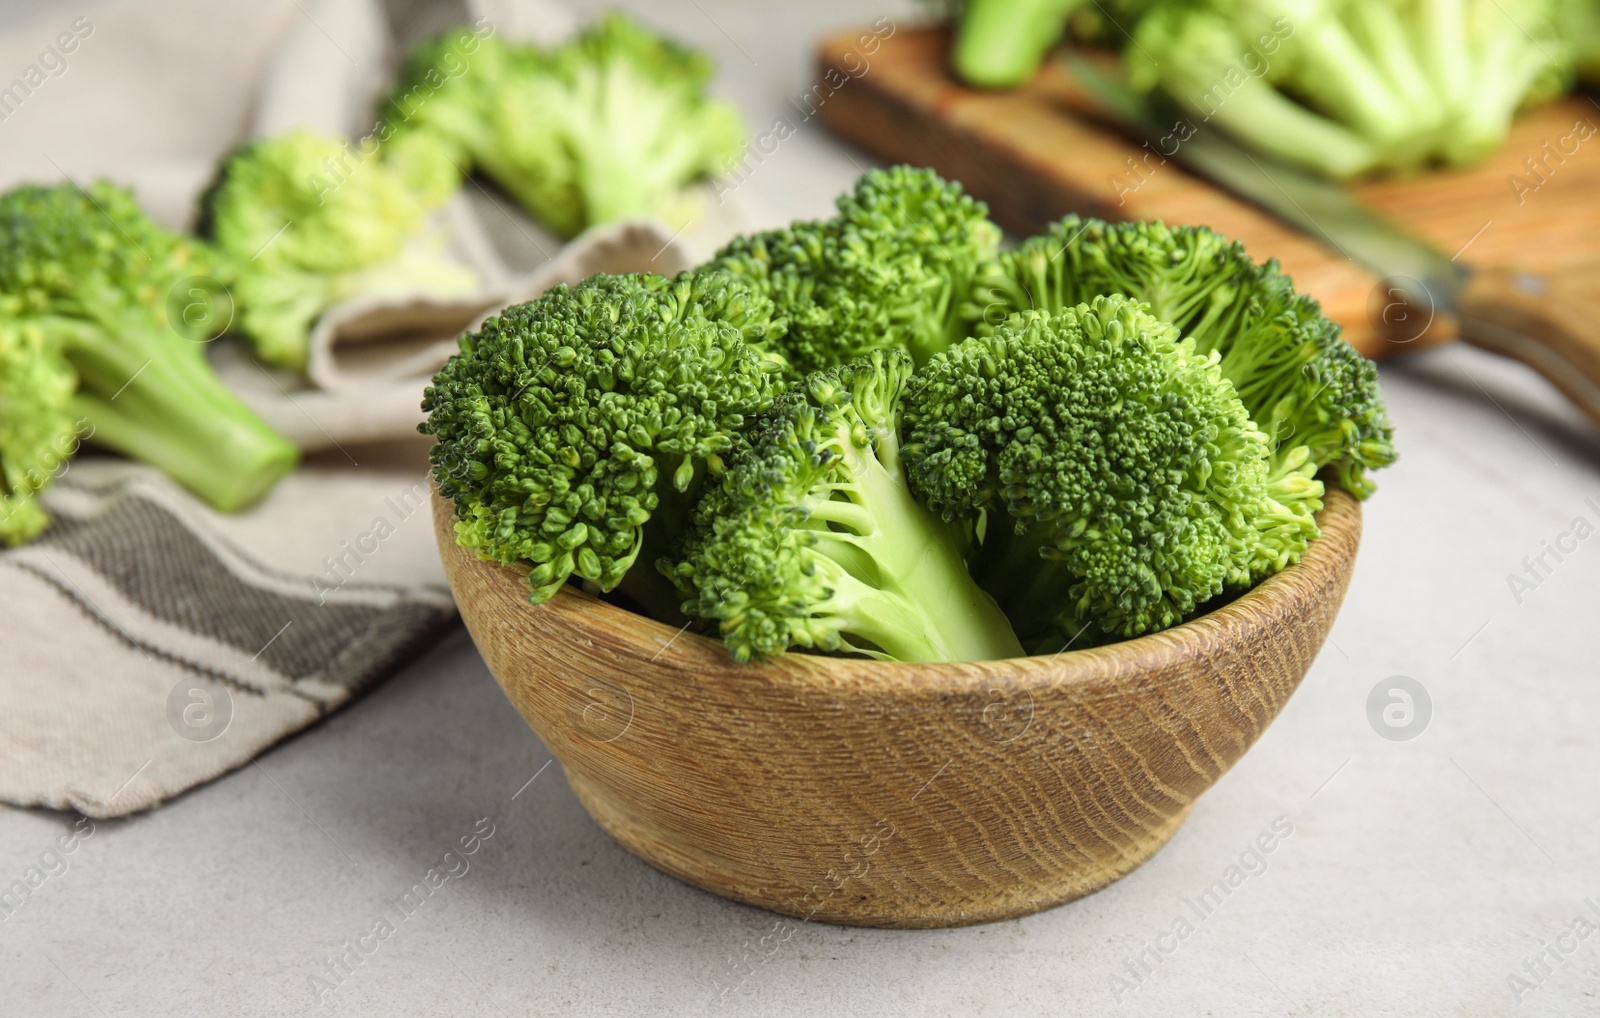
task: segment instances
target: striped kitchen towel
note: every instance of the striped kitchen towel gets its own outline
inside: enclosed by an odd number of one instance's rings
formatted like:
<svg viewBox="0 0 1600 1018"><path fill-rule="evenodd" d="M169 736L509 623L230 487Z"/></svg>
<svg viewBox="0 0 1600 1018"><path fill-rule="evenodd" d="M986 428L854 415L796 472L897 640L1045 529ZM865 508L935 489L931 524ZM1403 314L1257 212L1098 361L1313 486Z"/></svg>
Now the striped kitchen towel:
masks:
<svg viewBox="0 0 1600 1018"><path fill-rule="evenodd" d="M72 808L99 818L138 811L241 765L278 740L317 720L404 661L454 620L453 604L438 563L428 518L427 482L412 448L411 467L364 464L360 471L312 464L287 480L259 507L234 517L211 513L157 472L107 457L76 461L45 497L55 523L38 541L0 555L0 607L5 647L0 684L0 799L14 804Z"/></svg>

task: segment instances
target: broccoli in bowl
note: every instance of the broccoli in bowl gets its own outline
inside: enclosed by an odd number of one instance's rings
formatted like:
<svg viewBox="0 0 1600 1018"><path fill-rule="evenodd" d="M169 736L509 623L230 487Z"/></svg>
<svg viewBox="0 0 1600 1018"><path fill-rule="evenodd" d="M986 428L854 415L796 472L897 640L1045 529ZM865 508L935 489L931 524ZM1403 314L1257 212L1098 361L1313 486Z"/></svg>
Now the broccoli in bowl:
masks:
<svg viewBox="0 0 1600 1018"><path fill-rule="evenodd" d="M507 310L464 339L425 397L436 479L455 507L457 542L481 557L525 570L534 604L574 581L597 593L620 592L649 615L720 636L735 659L753 661L796 650L910 661L981 660L1051 652L1140 636L1184 622L1297 562L1316 536L1327 483L1365 499L1395 451L1374 368L1280 271L1205 228L1070 219L1006 252L984 207L929 171L901 167L866 174L831 218L738 239L706 265L677 276L600 276Z"/></svg>

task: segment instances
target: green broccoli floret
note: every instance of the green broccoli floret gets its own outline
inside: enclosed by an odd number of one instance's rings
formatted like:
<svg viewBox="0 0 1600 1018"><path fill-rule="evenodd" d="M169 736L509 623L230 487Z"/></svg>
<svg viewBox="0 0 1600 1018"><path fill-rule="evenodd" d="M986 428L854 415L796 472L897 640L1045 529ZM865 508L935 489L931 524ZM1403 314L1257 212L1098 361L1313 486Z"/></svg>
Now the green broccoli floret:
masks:
<svg viewBox="0 0 1600 1018"><path fill-rule="evenodd" d="M533 603L546 601L574 574L608 592L630 577L626 591L650 608L674 610L676 599L663 579L647 568L629 570L641 554L662 555L677 537L706 478L722 473L727 458L743 446L747 416L765 411L782 388L782 364L762 348L774 329L769 301L741 281L718 273L698 272L671 278L650 275L596 276L575 287L559 286L533 301L507 309L461 340L461 351L439 371L423 402L429 416L420 429L439 438L430 455L441 491L455 502L457 541L484 559L527 567Z"/></svg>
<svg viewBox="0 0 1600 1018"><path fill-rule="evenodd" d="M1513 114L1523 105L1559 93L1570 76L1570 62L1552 27L1548 0L1516 5L1515 19L1498 0L1162 0L1141 18L1125 55L1135 87L1158 88L1192 115L1218 124L1250 147L1342 179L1380 169L1409 170L1436 160L1457 165L1479 161L1503 142Z"/></svg>
<svg viewBox="0 0 1600 1018"><path fill-rule="evenodd" d="M1275 489L1297 503L1288 507L1269 500L1270 448L1217 363L1131 299L1116 294L1053 312L1027 311L933 359L906 393L904 457L912 487L947 520L980 511L987 515L977 578L1004 608L1026 645L1135 635L1174 625L1229 586L1243 588L1259 577L1267 564L1294 559L1316 532L1311 512L1320 507L1321 485L1297 472L1298 481ZM1304 523L1284 528L1284 514Z"/></svg>
<svg viewBox="0 0 1600 1018"><path fill-rule="evenodd" d="M493 122L503 148L525 174L503 183L536 217L569 236L590 225L636 216L656 216L685 223L693 213L681 200L685 185L723 170L739 155L745 140L742 121L734 106L706 95L714 68L705 56L652 33L622 14L610 13L550 55L547 72L528 76L507 90Z"/></svg>
<svg viewBox="0 0 1600 1018"><path fill-rule="evenodd" d="M428 139L436 140L463 172L479 169L510 193L529 213L556 232L571 237L586 227L633 216L654 216L686 223L691 216L683 191L688 184L724 169L742 151L743 127L735 107L706 95L713 68L705 56L656 35L621 14L608 14L569 42L551 51L492 38L477 40L464 30L448 34L414 51L384 113L402 164L411 164Z"/></svg>
<svg viewBox="0 0 1600 1018"><path fill-rule="evenodd" d="M77 380L71 368L39 323L14 321L0 314L0 542L15 546L33 538L48 525L49 518L35 497L51 480L77 447L78 436L69 405Z"/></svg>
<svg viewBox="0 0 1600 1018"><path fill-rule="evenodd" d="M362 296L457 296L475 293L481 285L476 273L444 253L444 237L427 229L428 201L399 171L340 140L301 130L245 146L228 159L218 182L205 198L202 228L238 266L235 292L240 308L239 325L264 361L297 370L305 368L314 321L335 302Z"/></svg>
<svg viewBox="0 0 1600 1018"><path fill-rule="evenodd" d="M769 294L788 327L781 347L798 374L848 363L878 349L908 349L919 363L965 337L967 326L961 308L976 274L998 249L1001 231L987 217L987 207L929 170L903 166L869 171L838 203L839 214L830 220L794 223L790 227L735 239L709 264L750 279Z"/></svg>
<svg viewBox="0 0 1600 1018"><path fill-rule="evenodd" d="M981 334L1013 312L1025 310L1059 311L1103 294L1120 293L1146 303L1157 318L1175 325L1202 353L1219 352L1221 369L1273 446L1277 475L1305 466L1294 450L1308 446L1310 469L1333 465L1348 491L1364 499L1374 490L1366 472L1394 462L1393 431L1380 394L1375 365L1343 341L1338 326L1326 319L1316 301L1296 292L1273 260L1258 266L1241 246L1204 227L1168 227L1158 222L1112 224L1070 215L1039 236L1000 256L978 277L963 312Z"/></svg>
<svg viewBox="0 0 1600 1018"><path fill-rule="evenodd" d="M3 427L11 435L35 436L6 451L8 471L13 453L21 464L38 455L39 442L59 442L63 427L56 395L75 377L75 389L67 404L67 420L84 420L96 443L156 466L220 510L236 510L256 500L296 464L297 450L244 407L220 382L205 360L206 343L224 330L232 311L207 248L163 231L143 214L129 192L101 182L86 190L66 182L52 187L22 186L0 197L0 331L10 337L0 390L10 389Z"/></svg>
<svg viewBox="0 0 1600 1018"><path fill-rule="evenodd" d="M773 656L795 646L906 661L976 660L1020 656L1023 650L1004 615L972 579L965 560L971 533L965 521L944 522L919 503L906 482L899 456L900 401L911 374L911 359L902 352L875 351L865 361L812 374L782 396L754 426L751 445L701 501L677 562L662 562L689 599L683 609L692 616L715 620L733 656L742 661Z"/></svg>

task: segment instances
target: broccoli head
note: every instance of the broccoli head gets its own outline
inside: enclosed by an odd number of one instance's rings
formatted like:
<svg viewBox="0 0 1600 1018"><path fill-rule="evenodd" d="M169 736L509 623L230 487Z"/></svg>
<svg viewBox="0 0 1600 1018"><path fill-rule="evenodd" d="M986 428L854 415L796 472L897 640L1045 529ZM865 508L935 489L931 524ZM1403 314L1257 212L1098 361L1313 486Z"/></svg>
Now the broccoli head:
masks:
<svg viewBox="0 0 1600 1018"><path fill-rule="evenodd" d="M596 276L575 287L559 286L533 301L507 309L461 340L460 352L442 368L425 394L422 431L439 439L430 456L441 491L455 501L457 542L486 559L527 567L534 604L548 599L574 574L608 592L620 584L648 542L653 554L663 553L675 538L707 476L719 474L743 441L747 417L764 411L781 389L783 365L760 345L772 329L769 302L745 283L721 274L694 271L671 279L652 275ZM640 588L626 590L640 600L658 602L645 569L632 573Z"/></svg>
<svg viewBox="0 0 1600 1018"><path fill-rule="evenodd" d="M86 189L67 182L53 187L25 185L0 197L0 329L7 352L0 370L8 440L7 467L15 453L20 464L63 435L57 395L70 386L66 420L83 420L97 443L158 467L220 510L240 509L258 498L295 465L298 451L239 402L222 384L205 361L205 343L225 329L231 309L218 265L204 246L166 232L143 215L129 192L101 182Z"/></svg>
<svg viewBox="0 0 1600 1018"><path fill-rule="evenodd" d="M500 145L520 172L501 181L536 217L562 234L573 235L586 226L636 216L656 216L685 223L693 212L685 207L680 193L687 184L721 171L739 155L745 139L741 118L734 107L705 94L713 69L707 57L656 35L620 13L607 14L567 44L551 52L542 73L529 74L506 89L491 121Z"/></svg>
<svg viewBox="0 0 1600 1018"><path fill-rule="evenodd" d="M40 324L13 320L0 313L0 542L16 546L36 536L48 523L48 516L34 497L47 486L77 446L77 432L69 405L77 381L72 369Z"/></svg>
<svg viewBox="0 0 1600 1018"><path fill-rule="evenodd" d="M769 294L788 327L781 348L800 374L848 363L878 349L906 349L920 362L965 337L967 327L961 308L976 274L998 249L1001 231L987 218L987 207L930 170L902 167L869 171L838 203L839 214L830 220L794 223L790 227L737 238L714 258L712 266L749 278Z"/></svg>
<svg viewBox="0 0 1600 1018"><path fill-rule="evenodd" d="M699 502L679 560L662 563L689 599L683 609L692 616L715 620L732 655L740 661L773 656L795 646L907 661L974 660L1020 656L1023 651L1003 613L971 578L965 559L971 529L962 521L945 522L921 505L908 487L899 457L900 401L911 375L911 360L903 351L874 351L865 360L808 375L753 424L750 447Z"/></svg>
<svg viewBox="0 0 1600 1018"><path fill-rule="evenodd" d="M475 293L481 284L475 273L443 252L443 238L427 230L428 202L399 171L340 140L301 130L243 147L227 160L219 180L205 199L202 228L237 265L236 292L240 306L240 326L264 361L303 370L309 351L309 336L316 318L336 302L354 297L418 295L445 297Z"/></svg>
<svg viewBox="0 0 1600 1018"><path fill-rule="evenodd" d="M1147 304L1152 314L1194 340L1199 353L1219 352L1221 369L1272 446L1279 471L1300 470L1306 463L1293 454L1297 447L1308 446L1312 469L1335 466L1346 489L1364 499L1374 490L1367 472L1394 462L1393 430L1380 394L1375 364L1351 348L1314 300L1298 293L1273 261L1258 266L1241 246L1204 227L1168 227L1159 222L1111 223L1070 216L991 262L976 281L963 312L981 335L1016 310L1060 311L1101 294L1120 293Z"/></svg>
<svg viewBox="0 0 1600 1018"><path fill-rule="evenodd" d="M1258 563L1296 556L1310 537L1256 524L1268 507L1269 445L1211 356L1127 297L1115 294L1054 312L1026 311L935 358L915 379L906 396L904 454L911 485L946 519L982 510L987 516L978 578L1008 613L1026 644L1057 638L1129 636L1172 626L1229 586L1247 586ZM1312 481L1300 489L1301 501L1315 502L1321 486ZM1262 541L1294 541L1292 548L1262 548Z"/></svg>
<svg viewBox="0 0 1600 1018"><path fill-rule="evenodd" d="M722 170L739 155L745 135L736 108L706 95L713 68L704 56L658 36L623 15L608 14L567 43L550 51L493 38L478 40L465 30L449 33L415 50L384 110L397 161L408 165L426 160L423 148L431 138L463 172L480 169L545 225L566 237L594 225L634 216L654 216L685 222L691 217L682 191L688 184Z"/></svg>

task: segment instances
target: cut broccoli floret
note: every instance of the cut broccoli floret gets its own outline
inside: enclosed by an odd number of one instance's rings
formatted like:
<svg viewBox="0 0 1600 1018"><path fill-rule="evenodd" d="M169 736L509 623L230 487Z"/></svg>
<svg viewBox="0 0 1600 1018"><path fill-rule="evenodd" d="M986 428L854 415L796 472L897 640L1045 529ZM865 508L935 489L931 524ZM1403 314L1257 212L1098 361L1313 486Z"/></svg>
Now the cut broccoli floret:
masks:
<svg viewBox="0 0 1600 1018"><path fill-rule="evenodd" d="M166 232L147 218L127 191L102 183L85 190L67 182L53 187L23 186L0 197L0 332L10 337L0 390L14 386L0 429L23 438L18 463L37 456L37 441L60 441L63 419L55 396L63 386L76 384L66 408L69 420L82 420L96 443L156 466L219 509L234 510L254 502L296 464L297 450L249 411L222 385L205 360L206 343L223 331L231 312L217 266L205 247ZM6 448L8 469L15 449Z"/></svg>
<svg viewBox="0 0 1600 1018"><path fill-rule="evenodd" d="M742 446L747 416L764 411L782 387L783 365L754 342L772 331L769 302L745 283L723 274L698 272L670 279L652 275L596 276L576 287L558 286L537 300L507 309L461 340L461 350L435 377L422 406L431 414L420 430L439 438L430 455L441 491L455 501L457 541L483 558L528 567L532 602L544 602L574 574L608 592L618 586L648 543L651 556L663 553L677 536L706 477L722 473L725 458ZM661 603L648 568L633 571L638 600Z"/></svg>
<svg viewBox="0 0 1600 1018"><path fill-rule="evenodd" d="M412 53L398 87L383 109L401 165L419 163L425 138L436 139L461 171L482 170L547 227L568 237L594 225L634 216L653 216L686 223L691 213L683 191L692 182L724 170L742 151L743 127L735 107L706 95L713 68L703 55L658 36L620 14L608 14L567 43L551 51L495 38L477 40L464 30L436 39Z"/></svg>
<svg viewBox="0 0 1600 1018"><path fill-rule="evenodd" d="M1177 326L1204 353L1218 351L1222 370L1272 445L1282 471L1298 446L1308 446L1312 468L1335 466L1346 489L1363 499L1372 493L1368 472L1394 462L1393 431L1378 388L1376 366L1349 346L1313 299L1297 293L1274 261L1258 266L1240 246L1203 227L1168 227L1158 222L1112 224L1072 216L999 257L978 277L964 311L978 333L992 331L994 322L1017 310L1060 311L1101 294L1120 293L1146 303L1157 318Z"/></svg>
<svg viewBox="0 0 1600 1018"><path fill-rule="evenodd" d="M859 363L812 374L785 395L755 424L751 447L701 501L679 560L663 564L688 597L686 613L713 620L737 660L769 657L796 646L907 661L973 660L1019 656L1023 651L1005 617L971 577L965 559L970 530L961 522L946 523L922 506L909 489L899 461L899 402L912 368L904 352L877 352Z"/></svg>
<svg viewBox="0 0 1600 1018"><path fill-rule="evenodd" d="M929 170L902 166L865 173L852 192L838 199L839 214L830 220L795 223L789 227L736 239L717 255L710 265L749 278L769 294L788 327L781 346L797 372L805 373L847 363L877 349L906 349L920 362L965 337L967 325L960 311L977 272L999 247L1000 231L987 217L987 207Z"/></svg>
<svg viewBox="0 0 1600 1018"><path fill-rule="evenodd" d="M202 228L238 264L235 291L240 307L239 325L264 361L299 370L307 364L310 332L317 318L336 302L360 296L417 296L450 297L476 293L481 284L474 271L445 254L443 236L426 228L430 202L395 169L339 140L302 130L243 147L226 162L219 182L206 197Z"/></svg>
<svg viewBox="0 0 1600 1018"><path fill-rule="evenodd" d="M934 510L951 519L980 510L988 515L978 577L1010 616L1026 645L1049 637L1131 636L1173 625L1229 586L1248 586L1258 563L1296 558L1316 529L1309 512L1290 511L1308 521L1309 535L1257 524L1268 510L1269 442L1250 418L1216 361L1129 299L1119 294L1055 312L1025 312L935 358L912 384L906 399L905 459L912 485ZM1320 483L1280 487L1314 511Z"/></svg>

